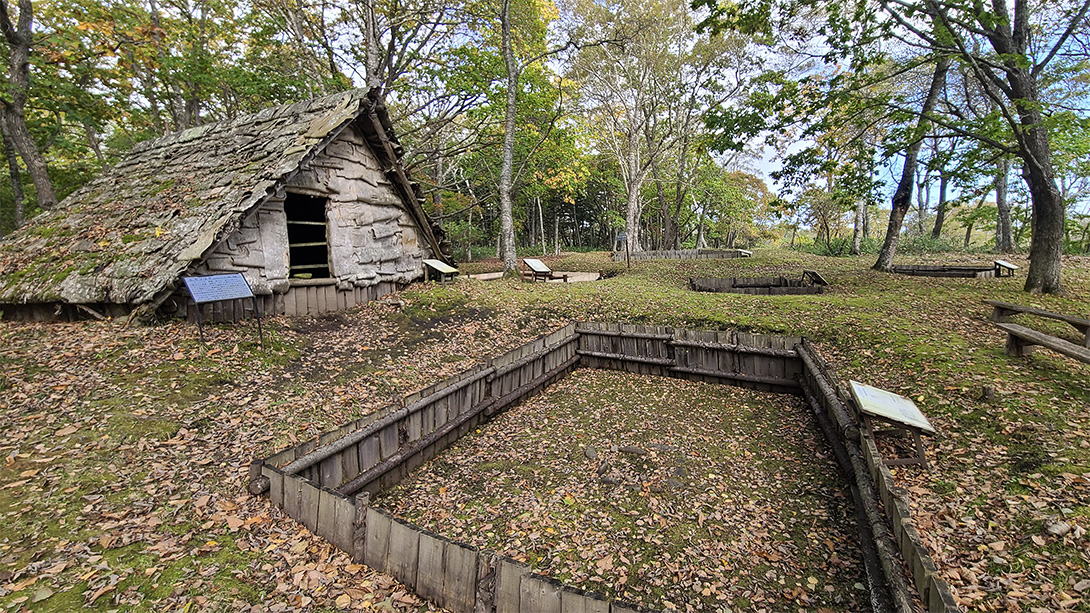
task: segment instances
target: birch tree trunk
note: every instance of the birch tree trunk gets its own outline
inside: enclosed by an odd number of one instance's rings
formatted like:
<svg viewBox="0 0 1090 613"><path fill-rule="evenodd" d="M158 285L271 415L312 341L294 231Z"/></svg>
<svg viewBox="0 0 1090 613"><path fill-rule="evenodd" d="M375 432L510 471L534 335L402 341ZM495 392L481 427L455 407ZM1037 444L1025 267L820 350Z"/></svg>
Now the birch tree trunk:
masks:
<svg viewBox="0 0 1090 613"><path fill-rule="evenodd" d="M503 0L501 14L502 53L506 70L506 95L504 133L504 139L502 151L501 170L498 187L501 218L500 244L505 276L517 274L517 261L513 223L512 181L514 161L518 75L518 68L512 47L511 22L510 15L511 9L510 0Z"/></svg>
<svg viewBox="0 0 1090 613"><path fill-rule="evenodd" d="M861 254L861 246L865 222L865 218L867 202L864 198L858 198L855 208L853 232L852 242L850 254L856 256Z"/></svg>

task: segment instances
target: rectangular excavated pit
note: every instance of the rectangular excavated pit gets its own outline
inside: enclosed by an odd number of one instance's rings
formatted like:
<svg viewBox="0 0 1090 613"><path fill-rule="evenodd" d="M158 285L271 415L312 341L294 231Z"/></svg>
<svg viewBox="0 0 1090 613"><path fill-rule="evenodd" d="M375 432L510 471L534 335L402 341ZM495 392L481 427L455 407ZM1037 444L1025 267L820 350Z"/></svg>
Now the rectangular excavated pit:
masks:
<svg viewBox="0 0 1090 613"><path fill-rule="evenodd" d="M466 436L371 503L419 527L477 548L496 551L562 583L653 608L703 611L785 605L857 611L866 608L867 594L854 586L866 583L851 499L835 461L802 398L723 385L581 367L540 394L517 404Z"/></svg>
<svg viewBox="0 0 1090 613"><path fill-rule="evenodd" d="M251 492L268 494L274 505L367 565L391 574L431 601L454 611L534 612L593 611L624 613L638 608L603 595L564 585L511 558L427 531L371 505L371 496L399 484L407 474L499 412L555 382L579 366L716 383L804 397L857 493L855 511L868 513L861 539L873 598L884 598L887 583L898 603L911 602L898 554L902 554L920 596L930 612L958 610L911 522L907 497L898 492L871 439L860 433L820 358L802 338L719 331L700 331L615 324L572 324L406 398L403 404L390 407L251 465ZM704 574L724 572L715 567L703 569Z"/></svg>

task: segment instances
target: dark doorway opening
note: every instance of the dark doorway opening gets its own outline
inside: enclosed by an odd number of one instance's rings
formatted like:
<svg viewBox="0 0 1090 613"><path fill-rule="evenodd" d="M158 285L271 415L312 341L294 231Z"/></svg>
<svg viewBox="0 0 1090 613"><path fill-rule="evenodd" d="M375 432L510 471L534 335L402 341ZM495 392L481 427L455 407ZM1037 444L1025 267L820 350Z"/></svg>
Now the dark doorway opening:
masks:
<svg viewBox="0 0 1090 613"><path fill-rule="evenodd" d="M286 217L289 248L289 277L298 279L329 278L330 274L326 212L327 199L297 194L288 193L285 199L284 205Z"/></svg>

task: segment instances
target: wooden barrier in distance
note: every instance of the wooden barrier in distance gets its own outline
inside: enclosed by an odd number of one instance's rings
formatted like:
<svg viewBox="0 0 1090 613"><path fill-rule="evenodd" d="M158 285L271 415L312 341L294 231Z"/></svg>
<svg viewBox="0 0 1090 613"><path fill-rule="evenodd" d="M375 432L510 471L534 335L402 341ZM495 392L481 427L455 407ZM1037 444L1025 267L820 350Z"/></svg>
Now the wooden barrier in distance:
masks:
<svg viewBox="0 0 1090 613"><path fill-rule="evenodd" d="M616 262L626 261L626 257L632 260L675 259L731 259L750 256L750 252L738 249L723 250L711 249L689 249L685 250L666 250L633 252L627 255L622 251L612 253L612 260Z"/></svg>
<svg viewBox="0 0 1090 613"><path fill-rule="evenodd" d="M915 276L966 278L994 278L996 274L996 266L969 266L947 265L895 265L891 267L891 272L898 274Z"/></svg>
<svg viewBox="0 0 1090 613"><path fill-rule="evenodd" d="M752 295L797 295L820 294L824 292L824 286L815 284L805 279L789 279L782 276L777 277L742 277L720 278L713 277L697 278L690 278L690 289L694 291L724 293L732 293Z"/></svg>

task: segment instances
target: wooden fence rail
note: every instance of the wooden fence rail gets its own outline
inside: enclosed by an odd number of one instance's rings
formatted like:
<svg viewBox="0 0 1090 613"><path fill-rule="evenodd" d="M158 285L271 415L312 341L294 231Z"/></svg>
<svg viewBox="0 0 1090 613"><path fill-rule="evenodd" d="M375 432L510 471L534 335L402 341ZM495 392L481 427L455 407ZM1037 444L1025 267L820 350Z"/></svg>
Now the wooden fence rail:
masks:
<svg viewBox="0 0 1090 613"><path fill-rule="evenodd" d="M874 602L890 601L882 586L891 585L893 603L912 602L901 567L903 558L929 611L943 612L959 610L913 527L905 490L896 487L872 440L856 426L853 409L816 351L801 337L591 322L571 324L404 398L401 402L250 465L251 493L267 493L273 504L314 532L369 566L392 575L435 604L456 612L634 613L645 609L565 586L513 560L446 539L395 518L370 504L372 494L391 486L492 415L541 390L579 366L622 370L645 375L671 376L806 396L842 467L853 481L857 507L867 511L859 518ZM883 518L882 507L893 521Z"/></svg>
<svg viewBox="0 0 1090 613"><path fill-rule="evenodd" d="M612 261L640 260L663 259L731 259L750 256L750 252L737 249L725 250L703 249L689 249L682 250L637 251L627 254L623 251L616 251L612 253Z"/></svg>

